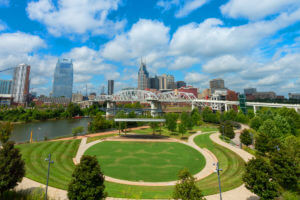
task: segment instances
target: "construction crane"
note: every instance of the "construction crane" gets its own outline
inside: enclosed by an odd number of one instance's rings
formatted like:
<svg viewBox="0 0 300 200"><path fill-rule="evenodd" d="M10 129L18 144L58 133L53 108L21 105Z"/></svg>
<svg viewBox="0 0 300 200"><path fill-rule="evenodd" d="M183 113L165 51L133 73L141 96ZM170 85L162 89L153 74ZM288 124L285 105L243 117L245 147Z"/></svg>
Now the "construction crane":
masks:
<svg viewBox="0 0 300 200"><path fill-rule="evenodd" d="M3 72L15 69L17 67L12 67L8 68L5 69L1 70L0 69L0 73Z"/></svg>

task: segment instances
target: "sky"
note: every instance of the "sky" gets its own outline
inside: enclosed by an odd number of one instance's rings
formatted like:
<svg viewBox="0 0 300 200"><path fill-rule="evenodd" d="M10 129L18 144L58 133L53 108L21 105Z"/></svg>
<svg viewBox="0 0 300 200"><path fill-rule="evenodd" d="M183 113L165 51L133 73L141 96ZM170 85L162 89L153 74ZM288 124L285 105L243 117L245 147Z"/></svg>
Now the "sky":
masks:
<svg viewBox="0 0 300 200"><path fill-rule="evenodd" d="M107 87L107 80L114 79L116 92L125 87L137 87L137 75L141 56L146 63L151 76L165 73L174 75L176 81L183 80L201 90L209 87L209 80L215 78L223 78L227 88L240 92L247 87L255 87L260 91L274 91L279 95L286 95L290 92L300 92L300 0L139 0L0 0L0 70L16 66L21 63L31 64L31 91L47 95L52 91L53 74L58 58L69 58L73 59L74 75L74 83L73 92L86 92L86 85L89 92L99 93L102 86ZM0 79L12 79L12 72L0 73Z"/></svg>

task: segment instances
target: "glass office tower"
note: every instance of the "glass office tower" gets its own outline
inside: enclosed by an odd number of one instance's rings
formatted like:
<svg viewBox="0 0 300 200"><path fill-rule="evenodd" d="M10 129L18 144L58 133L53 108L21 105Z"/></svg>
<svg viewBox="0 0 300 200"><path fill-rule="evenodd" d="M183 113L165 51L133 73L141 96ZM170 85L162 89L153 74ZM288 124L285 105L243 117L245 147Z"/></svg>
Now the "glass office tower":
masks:
<svg viewBox="0 0 300 200"><path fill-rule="evenodd" d="M68 98L72 98L73 78L73 67L72 60L70 59L58 59L58 62L57 62L54 74L53 87L53 92L52 96L55 97L61 97L63 96Z"/></svg>

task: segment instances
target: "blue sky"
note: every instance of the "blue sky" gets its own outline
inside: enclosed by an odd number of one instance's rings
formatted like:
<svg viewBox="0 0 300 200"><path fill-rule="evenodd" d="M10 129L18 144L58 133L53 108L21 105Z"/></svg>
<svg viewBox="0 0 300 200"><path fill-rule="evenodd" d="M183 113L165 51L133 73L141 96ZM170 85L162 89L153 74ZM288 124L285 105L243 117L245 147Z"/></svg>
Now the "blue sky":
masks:
<svg viewBox="0 0 300 200"><path fill-rule="evenodd" d="M107 79L115 79L116 90L126 87L136 87L139 61L141 57L145 60L151 75L164 73L173 74L176 80L183 80L201 89L207 88L209 80L213 78L223 78L227 87L240 92L246 87L257 87L259 91L275 91L286 96L288 92L300 92L300 0L294 0L152 0L0 0L0 70L22 63L28 63L32 66L31 81L32 91L48 95L52 88L53 73L58 58L66 57L73 59L74 67L74 92L80 91L84 92L87 84L90 92L100 92L100 87L107 84ZM11 72L0 74L0 78L11 79Z"/></svg>

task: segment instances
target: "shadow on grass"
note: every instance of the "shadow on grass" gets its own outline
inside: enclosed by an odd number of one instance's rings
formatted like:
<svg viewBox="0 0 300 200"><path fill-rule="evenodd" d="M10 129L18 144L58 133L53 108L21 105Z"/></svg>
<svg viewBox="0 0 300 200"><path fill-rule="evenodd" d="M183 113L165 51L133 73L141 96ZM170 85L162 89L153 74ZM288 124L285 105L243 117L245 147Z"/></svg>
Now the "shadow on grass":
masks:
<svg viewBox="0 0 300 200"><path fill-rule="evenodd" d="M179 139L186 140L189 138L185 136L184 136Z"/></svg>

